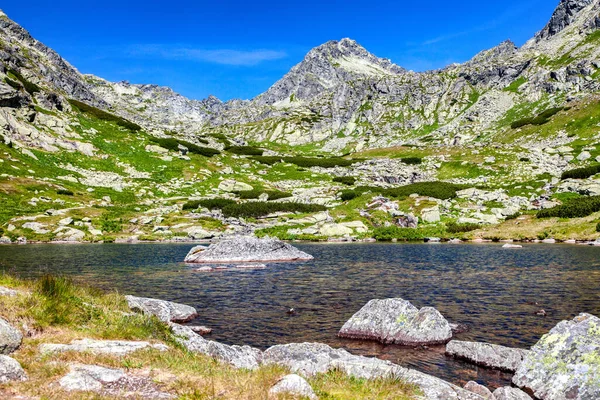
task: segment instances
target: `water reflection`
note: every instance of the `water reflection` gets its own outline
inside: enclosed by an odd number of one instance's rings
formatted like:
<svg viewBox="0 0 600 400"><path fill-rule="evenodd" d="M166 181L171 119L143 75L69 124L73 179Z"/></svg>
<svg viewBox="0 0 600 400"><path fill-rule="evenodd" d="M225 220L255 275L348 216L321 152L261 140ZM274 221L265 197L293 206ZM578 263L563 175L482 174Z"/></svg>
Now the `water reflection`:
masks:
<svg viewBox="0 0 600 400"><path fill-rule="evenodd" d="M411 349L368 342L338 339L335 334L349 317L371 298L401 297L412 301L416 306L436 306L449 320L470 326L470 332L458 335L458 339L486 341L509 346L529 347L558 322L582 312L600 314L600 305L597 289L600 285L600 248L563 245L529 245L517 250L502 249L500 245L380 244L297 244L301 249L316 256L312 262L272 264L265 270L200 273L193 271L194 267L180 263L191 246L179 244L142 244L138 245L37 245L0 247L0 267L27 278L47 273L64 274L106 289L116 289L124 293L166 299L195 306L201 315L196 322L215 328L210 338L227 343L246 344L263 348L280 343L311 341L325 342L335 347L345 347L353 353L379 357L424 371L460 384L470 380L476 380L494 387L508 382L510 375L481 368L445 357L443 345L427 349ZM534 315L541 307L548 312L546 318ZM293 316L285 313L291 306L298 311Z"/></svg>

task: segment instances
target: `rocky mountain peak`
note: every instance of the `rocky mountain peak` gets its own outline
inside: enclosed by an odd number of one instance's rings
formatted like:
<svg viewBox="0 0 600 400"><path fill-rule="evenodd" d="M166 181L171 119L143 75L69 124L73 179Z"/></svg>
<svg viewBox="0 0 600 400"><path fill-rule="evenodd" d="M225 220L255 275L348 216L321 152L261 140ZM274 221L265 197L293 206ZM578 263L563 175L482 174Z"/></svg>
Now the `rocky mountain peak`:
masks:
<svg viewBox="0 0 600 400"><path fill-rule="evenodd" d="M536 42L553 37L555 35L563 30L575 21L579 12L591 4L598 1L596 0L561 0L548 23L535 37Z"/></svg>

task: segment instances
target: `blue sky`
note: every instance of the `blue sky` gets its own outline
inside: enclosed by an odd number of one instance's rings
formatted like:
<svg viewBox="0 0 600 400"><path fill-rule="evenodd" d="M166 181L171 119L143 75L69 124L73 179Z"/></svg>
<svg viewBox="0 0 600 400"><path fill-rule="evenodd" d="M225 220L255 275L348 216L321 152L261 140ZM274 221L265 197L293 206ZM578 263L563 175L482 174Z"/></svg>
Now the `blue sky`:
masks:
<svg viewBox="0 0 600 400"><path fill-rule="evenodd" d="M546 24L559 0L507 0L496 2L466 0L459 2L444 0L399 1L307 0L290 2L225 0L178 2L128 0L95 2L66 0L56 2L29 0L25 2L10 2L0 6L10 17L31 32L33 36L54 49L83 73L91 73L112 81L128 80L133 83L151 83L169 86L188 97L200 99L212 94L223 100L234 98L251 98L263 92L300 61L310 49L327 41L350 37L377 56L389 58L398 65L417 71L439 68L454 62L464 62L480 51L494 46L508 38L521 45Z"/></svg>

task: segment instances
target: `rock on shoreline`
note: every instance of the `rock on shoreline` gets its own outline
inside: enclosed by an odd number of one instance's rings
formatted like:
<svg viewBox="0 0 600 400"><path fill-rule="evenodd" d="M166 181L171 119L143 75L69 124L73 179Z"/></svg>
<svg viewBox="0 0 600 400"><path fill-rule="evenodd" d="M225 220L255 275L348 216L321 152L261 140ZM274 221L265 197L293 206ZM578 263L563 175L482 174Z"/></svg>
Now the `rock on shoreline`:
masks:
<svg viewBox="0 0 600 400"><path fill-rule="evenodd" d="M145 314L154 315L164 322L186 322L191 320L198 316L197 310L193 307L178 303L161 300L150 298L146 298L127 295L125 297L130 308L134 311L141 312Z"/></svg>
<svg viewBox="0 0 600 400"><path fill-rule="evenodd" d="M370 301L347 321L337 335L343 338L375 340L385 344L416 345L445 344L452 336L452 330L450 324L435 308L429 307L418 309L407 300L396 298L394 299L375 299Z"/></svg>
<svg viewBox="0 0 600 400"><path fill-rule="evenodd" d="M458 358L470 361L477 365L498 369L511 372L515 372L521 364L524 357L528 355L528 350L511 348L493 344L476 342L471 342L452 340L446 346L446 354Z"/></svg>
<svg viewBox="0 0 600 400"><path fill-rule="evenodd" d="M235 236L224 239L212 244L208 247L202 246L197 246L191 249L185 258L185 263L212 263L235 262L263 262L286 261L295 261L312 260L313 256L299 250L291 245L277 239L269 238L264 238L260 239L252 236Z"/></svg>

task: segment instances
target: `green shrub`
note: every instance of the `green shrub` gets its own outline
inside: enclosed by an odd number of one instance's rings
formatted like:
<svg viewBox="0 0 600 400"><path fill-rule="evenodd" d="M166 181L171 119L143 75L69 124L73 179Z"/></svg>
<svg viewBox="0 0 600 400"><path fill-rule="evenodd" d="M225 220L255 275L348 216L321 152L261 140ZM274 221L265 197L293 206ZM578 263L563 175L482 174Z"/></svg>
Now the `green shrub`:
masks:
<svg viewBox="0 0 600 400"><path fill-rule="evenodd" d="M235 218L245 217L258 218L276 212L292 212L307 213L325 211L326 207L321 205L297 203L279 203L257 202L250 202L246 203L229 205L222 209L223 215L226 217L237 217Z"/></svg>
<svg viewBox="0 0 600 400"><path fill-rule="evenodd" d="M340 177L335 177L333 178L333 182L341 183L345 185L351 186L355 184L356 183L356 179L355 177L347 176L344 176Z"/></svg>
<svg viewBox="0 0 600 400"><path fill-rule="evenodd" d="M285 162L297 165L297 166L306 168L315 167L332 168L338 166L349 166L362 160L349 160L337 157L328 158L304 157L297 157L299 156L291 157L267 156L255 156L252 158L264 164L271 165L281 162Z"/></svg>
<svg viewBox="0 0 600 400"><path fill-rule="evenodd" d="M201 207L206 208L211 210L218 209L222 209L228 206L237 204L236 200L228 199L218 198L209 199L199 200L198 204L195 208Z"/></svg>
<svg viewBox="0 0 600 400"><path fill-rule="evenodd" d="M65 189L59 189L58 191L57 189L57 194L60 195L73 196L74 194L71 190Z"/></svg>
<svg viewBox="0 0 600 400"><path fill-rule="evenodd" d="M25 79L21 74L14 70L10 69L9 71L8 69L9 74L12 74L23 86L28 93L33 96L36 93L41 91L40 87L33 83Z"/></svg>
<svg viewBox="0 0 600 400"><path fill-rule="evenodd" d="M169 150L176 151L178 151L178 148L179 144L177 140L173 138L151 138L151 141L158 144L159 146Z"/></svg>
<svg viewBox="0 0 600 400"><path fill-rule="evenodd" d="M481 227L479 224L473 223L466 223L462 224L454 223L448 223L446 226L447 231L450 233L464 233L473 231L478 229Z"/></svg>
<svg viewBox="0 0 600 400"><path fill-rule="evenodd" d="M158 144L161 147L174 151L179 151L179 145L187 147L189 153L197 154L209 157L211 157L217 154L220 154L220 151L212 148L203 147L189 142L173 138L152 138L151 141Z"/></svg>
<svg viewBox="0 0 600 400"><path fill-rule="evenodd" d="M557 108L552 108L544 111L535 117L527 117L516 121L511 124L511 128L516 129L528 125L542 125L550 121L550 118L556 114L564 109L564 107L555 107Z"/></svg>
<svg viewBox="0 0 600 400"><path fill-rule="evenodd" d="M182 210L196 210L200 205L200 200L194 200L192 201L188 201L182 205Z"/></svg>
<svg viewBox="0 0 600 400"><path fill-rule="evenodd" d="M455 198L457 191L462 190L465 186L444 182L434 181L432 182L421 182L392 188L388 188L364 186L360 186L355 189L355 191L361 194L368 192L378 193L384 196L397 198L400 199L406 198L415 193L419 195L445 200Z"/></svg>
<svg viewBox="0 0 600 400"><path fill-rule="evenodd" d="M596 232L600 232L600 221L598 224L597 222L596 228Z"/></svg>
<svg viewBox="0 0 600 400"><path fill-rule="evenodd" d="M116 233L121 231L122 229L122 219L111 218L105 214L100 218L100 222L101 230L105 232Z"/></svg>
<svg viewBox="0 0 600 400"><path fill-rule="evenodd" d="M5 77L4 81L10 86L17 90L21 90L23 87L21 84L7 77Z"/></svg>
<svg viewBox="0 0 600 400"><path fill-rule="evenodd" d="M406 158L401 158L401 162L405 164L412 165L417 165L422 164L422 158L416 157L404 157Z"/></svg>
<svg viewBox="0 0 600 400"><path fill-rule="evenodd" d="M343 191L342 191L340 196L342 201L349 201L362 195L362 193L358 191L350 190L345 190Z"/></svg>
<svg viewBox="0 0 600 400"><path fill-rule="evenodd" d="M562 205L547 209L541 210L537 213L537 218L548 218L552 217L565 218L580 218L585 217L595 212L600 211L600 196L593 196L589 197L584 197L573 199Z"/></svg>
<svg viewBox="0 0 600 400"><path fill-rule="evenodd" d="M224 149L227 151L234 154L243 155L258 156L262 156L264 152L265 151L261 149L253 146L229 146Z"/></svg>
<svg viewBox="0 0 600 400"><path fill-rule="evenodd" d="M512 214L508 216L507 215L505 219L506 221L510 220L513 220L518 218L518 217L522 214L518 212L513 214Z"/></svg>
<svg viewBox="0 0 600 400"><path fill-rule="evenodd" d="M596 174L600 173L600 164L574 169L566 171L561 175L561 179L585 179Z"/></svg>
<svg viewBox="0 0 600 400"><path fill-rule="evenodd" d="M521 157L519 160L519 161L524 162L529 162L530 160L530 158L526 157Z"/></svg>
<svg viewBox="0 0 600 400"><path fill-rule="evenodd" d="M268 196L268 200L275 200L279 199L292 197L292 194L284 192L277 190L268 190L255 189L251 190L234 192L242 199L258 199L265 192Z"/></svg>
<svg viewBox="0 0 600 400"><path fill-rule="evenodd" d="M128 120L110 113L104 111L97 108L76 100L69 99L69 103L73 106L80 111L93 116L96 118L104 121L113 122L133 132L140 131L142 127Z"/></svg>
<svg viewBox="0 0 600 400"><path fill-rule="evenodd" d="M229 147L233 145L232 144L230 140L223 134L218 133L214 133L209 135L214 138L219 140L225 147Z"/></svg>

